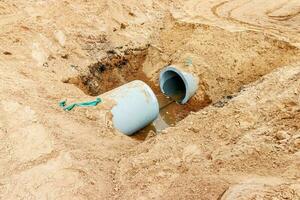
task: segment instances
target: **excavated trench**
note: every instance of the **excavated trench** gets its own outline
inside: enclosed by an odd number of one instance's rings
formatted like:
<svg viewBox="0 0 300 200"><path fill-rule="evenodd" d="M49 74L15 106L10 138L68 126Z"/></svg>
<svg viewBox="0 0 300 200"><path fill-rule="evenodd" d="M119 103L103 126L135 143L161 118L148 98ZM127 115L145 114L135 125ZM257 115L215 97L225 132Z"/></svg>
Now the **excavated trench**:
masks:
<svg viewBox="0 0 300 200"><path fill-rule="evenodd" d="M211 103L209 102L197 102L197 100L193 100L191 104L180 105L173 100L163 94L160 90L158 83L157 76L154 80L146 76L142 67L148 54L149 46L144 48L127 50L119 54L114 51L108 51L107 56L96 63L88 66L88 73L72 78L68 79L68 83L74 84L82 90L86 94L93 96L97 96L129 82L135 80L142 80L151 87L159 102L160 112L159 118L151 124L132 136L138 140L143 140L150 134L156 133L170 126L174 126L180 121L190 114L191 111L195 112Z"/></svg>
<svg viewBox="0 0 300 200"><path fill-rule="evenodd" d="M160 107L160 114L158 120L132 136L138 140L144 140L150 135L158 133L167 127L176 125L176 123L182 120L192 112L195 112L211 104L217 107L222 107L236 95L241 88L275 69L292 63L300 60L300 50L286 42L280 41L259 33L246 31L241 33L233 33L218 28L203 26L197 26L186 24L175 24L170 28L163 30L152 44L143 48L133 49L128 49L123 51L113 50L106 52L107 55L98 62L88 66L88 72L68 80L67 82L74 84L87 94L92 96L96 96L106 92L131 81L136 80L142 80L150 86L156 95L158 99ZM200 80L199 91L187 104L181 105L176 103L163 95L159 88L158 81L159 71L170 64L177 63L185 63L187 59L193 61L193 63L188 63L186 67L192 67Z"/></svg>

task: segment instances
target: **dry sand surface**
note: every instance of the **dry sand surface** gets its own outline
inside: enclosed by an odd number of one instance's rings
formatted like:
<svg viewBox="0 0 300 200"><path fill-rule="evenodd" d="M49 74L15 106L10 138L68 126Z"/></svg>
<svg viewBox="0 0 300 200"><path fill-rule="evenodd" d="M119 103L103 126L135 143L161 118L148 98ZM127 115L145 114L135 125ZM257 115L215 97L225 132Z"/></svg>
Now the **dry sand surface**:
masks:
<svg viewBox="0 0 300 200"><path fill-rule="evenodd" d="M112 0L0 0L0 198L1 199L196 199L219 200L273 199L300 200L300 0L126 0L122 1ZM71 101L81 101L91 99L100 94L134 79L141 79L157 88L158 72L169 64L176 64L198 75L200 80L200 89L187 105L194 109L185 119L159 133L150 132L143 140L123 135L116 130L98 107L79 108L67 113L58 107L58 102L65 98Z"/></svg>

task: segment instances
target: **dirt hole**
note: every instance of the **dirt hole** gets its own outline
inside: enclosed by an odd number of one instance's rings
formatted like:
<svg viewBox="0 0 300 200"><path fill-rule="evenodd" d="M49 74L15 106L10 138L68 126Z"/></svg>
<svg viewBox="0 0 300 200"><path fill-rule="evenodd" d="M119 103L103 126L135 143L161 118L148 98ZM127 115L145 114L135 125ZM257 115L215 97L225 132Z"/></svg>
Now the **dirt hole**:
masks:
<svg viewBox="0 0 300 200"><path fill-rule="evenodd" d="M201 102L192 101L192 104L180 105L173 100L165 96L161 91L158 85L158 80L154 81L147 77L142 68L148 53L148 47L143 48L126 50L125 52L119 53L112 50L107 52L107 56L96 63L88 66L88 73L80 75L77 77L69 79L65 82L73 84L80 88L85 93L91 96L97 96L113 89L134 80L141 80L148 84L155 94L158 100L160 108L160 115L153 123L136 133L132 137L138 140L145 140L149 134L158 133L167 127L174 126L180 121L189 115L192 111L194 112L208 105Z"/></svg>
<svg viewBox="0 0 300 200"><path fill-rule="evenodd" d="M142 80L150 86L158 98L161 107L159 120L153 123L136 134L132 137L143 141L152 130L158 132L168 126L175 126L180 121L189 115L191 111L197 111L206 106L211 104L217 107L222 107L232 99L235 94L245 85L257 80L262 76L277 68L299 61L300 50L286 42L278 40L260 33L248 31L235 33L213 27L199 25L199 26L184 24L175 24L167 29L162 30L153 43L156 44L143 48L133 49L129 49L122 52L115 50L108 51L106 56L98 62L88 67L88 73L69 79L67 83L73 83L87 94L94 96L98 95L134 80ZM183 106L172 102L162 94L158 86L158 76L159 72L163 67L176 62L185 60L188 57L192 59L200 78L200 90L204 90L204 95L196 97ZM147 77L143 71L145 67L152 70L152 77ZM189 55L186 58L186 51Z"/></svg>

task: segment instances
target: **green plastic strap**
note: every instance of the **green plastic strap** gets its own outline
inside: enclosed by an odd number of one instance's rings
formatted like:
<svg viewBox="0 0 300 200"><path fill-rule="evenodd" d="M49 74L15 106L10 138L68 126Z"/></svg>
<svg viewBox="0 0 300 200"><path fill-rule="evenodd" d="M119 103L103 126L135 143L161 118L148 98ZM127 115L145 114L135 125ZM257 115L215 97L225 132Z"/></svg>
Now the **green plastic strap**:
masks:
<svg viewBox="0 0 300 200"><path fill-rule="evenodd" d="M73 109L73 108L77 106L80 107L88 107L95 106L102 101L100 98L96 98L96 100L92 101L85 102L79 103L74 103L67 106L66 104L66 100L59 102L59 106L63 108L65 111L69 111Z"/></svg>

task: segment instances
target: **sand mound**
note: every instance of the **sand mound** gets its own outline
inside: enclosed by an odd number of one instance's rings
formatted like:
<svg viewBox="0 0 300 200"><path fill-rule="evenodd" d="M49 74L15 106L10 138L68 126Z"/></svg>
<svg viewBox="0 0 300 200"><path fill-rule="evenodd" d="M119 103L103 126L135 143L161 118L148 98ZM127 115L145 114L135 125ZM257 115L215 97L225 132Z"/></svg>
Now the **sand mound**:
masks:
<svg viewBox="0 0 300 200"><path fill-rule="evenodd" d="M300 4L298 0L234 1L216 0L212 1L154 0L141 1L133 0L120 1L92 0L13 1L3 0L0 4L0 74L1 91L0 97L0 199L7 199L223 199L300 199L300 98L300 25L299 12ZM174 109L178 123L158 134L151 131L144 137L127 137L118 132L97 107L75 109L71 112L65 112L58 105L59 101L66 98L71 101L84 101L134 79L144 80L157 91L159 70L170 64L176 64L196 74L200 80L200 89L186 106Z"/></svg>

